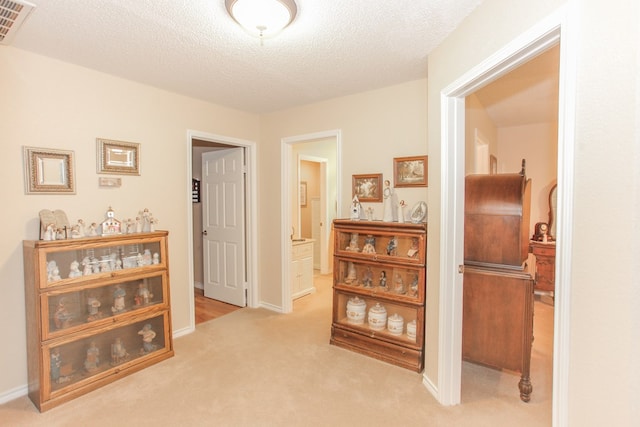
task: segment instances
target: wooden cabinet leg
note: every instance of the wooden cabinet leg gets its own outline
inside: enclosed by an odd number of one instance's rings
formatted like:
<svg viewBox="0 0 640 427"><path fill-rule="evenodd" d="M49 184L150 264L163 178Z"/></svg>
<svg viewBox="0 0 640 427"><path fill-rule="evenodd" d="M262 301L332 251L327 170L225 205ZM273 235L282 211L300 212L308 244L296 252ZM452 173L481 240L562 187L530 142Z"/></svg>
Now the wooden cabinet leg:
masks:
<svg viewBox="0 0 640 427"><path fill-rule="evenodd" d="M520 392L520 397L523 402L529 402L531 397L531 394L533 389L529 376L522 376L520 380L518 385Z"/></svg>

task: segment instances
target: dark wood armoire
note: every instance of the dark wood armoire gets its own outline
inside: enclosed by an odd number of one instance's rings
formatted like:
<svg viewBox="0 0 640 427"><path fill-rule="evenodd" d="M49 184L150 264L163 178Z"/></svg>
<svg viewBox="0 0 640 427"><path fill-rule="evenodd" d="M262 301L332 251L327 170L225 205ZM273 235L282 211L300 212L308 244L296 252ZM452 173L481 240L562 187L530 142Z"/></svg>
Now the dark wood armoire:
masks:
<svg viewBox="0 0 640 427"><path fill-rule="evenodd" d="M517 174L469 175L465 181L465 225L463 304L463 330L462 355L464 360L497 369L520 373L519 389L521 399L528 403L532 389L530 378L530 364L533 336L533 314L534 280L526 261L529 249L530 181L526 179L524 172Z"/></svg>

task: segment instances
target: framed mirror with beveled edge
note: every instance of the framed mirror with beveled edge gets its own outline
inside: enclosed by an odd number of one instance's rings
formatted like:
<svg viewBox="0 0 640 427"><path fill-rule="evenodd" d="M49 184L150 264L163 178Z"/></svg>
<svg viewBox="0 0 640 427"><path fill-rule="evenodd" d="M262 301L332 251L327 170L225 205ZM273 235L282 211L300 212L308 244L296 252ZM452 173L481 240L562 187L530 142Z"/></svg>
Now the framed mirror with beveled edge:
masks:
<svg viewBox="0 0 640 427"><path fill-rule="evenodd" d="M97 172L101 174L136 175L140 175L140 143L135 143L97 138Z"/></svg>
<svg viewBox="0 0 640 427"><path fill-rule="evenodd" d="M75 194L75 179L74 156L73 151L62 150L46 148L24 147L25 194Z"/></svg>

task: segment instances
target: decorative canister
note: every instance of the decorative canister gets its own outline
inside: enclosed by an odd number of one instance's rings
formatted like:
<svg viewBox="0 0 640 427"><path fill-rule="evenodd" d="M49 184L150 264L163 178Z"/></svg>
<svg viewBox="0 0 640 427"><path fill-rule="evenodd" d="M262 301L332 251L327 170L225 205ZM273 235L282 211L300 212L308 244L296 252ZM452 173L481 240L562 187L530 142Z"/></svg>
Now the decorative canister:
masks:
<svg viewBox="0 0 640 427"><path fill-rule="evenodd" d="M348 300L346 309L347 315L347 322L354 324L363 324L365 319L366 305L365 301L361 299L356 296Z"/></svg>
<svg viewBox="0 0 640 427"><path fill-rule="evenodd" d="M407 323L407 328L406 326L407 334L407 335L411 340L416 341L416 321L415 319Z"/></svg>
<svg viewBox="0 0 640 427"><path fill-rule="evenodd" d="M398 336L402 335L404 328L404 320L402 316L396 313L388 318L387 328L390 334Z"/></svg>
<svg viewBox="0 0 640 427"><path fill-rule="evenodd" d="M370 329L380 331L385 329L387 317L387 313L385 307L380 304L381 303L376 303L375 306L371 307L368 314L368 321Z"/></svg>

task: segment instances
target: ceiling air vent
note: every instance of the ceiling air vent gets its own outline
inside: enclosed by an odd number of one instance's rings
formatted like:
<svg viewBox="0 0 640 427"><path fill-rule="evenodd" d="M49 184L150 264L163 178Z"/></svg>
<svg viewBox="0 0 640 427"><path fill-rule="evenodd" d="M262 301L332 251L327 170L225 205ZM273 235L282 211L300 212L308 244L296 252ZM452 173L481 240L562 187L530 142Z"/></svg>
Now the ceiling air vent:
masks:
<svg viewBox="0 0 640 427"><path fill-rule="evenodd" d="M9 45L15 36L19 28L35 7L33 4L19 0L0 0L0 45Z"/></svg>

